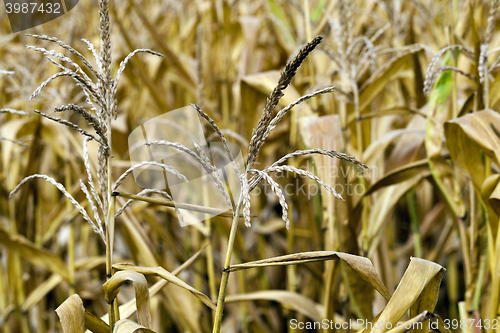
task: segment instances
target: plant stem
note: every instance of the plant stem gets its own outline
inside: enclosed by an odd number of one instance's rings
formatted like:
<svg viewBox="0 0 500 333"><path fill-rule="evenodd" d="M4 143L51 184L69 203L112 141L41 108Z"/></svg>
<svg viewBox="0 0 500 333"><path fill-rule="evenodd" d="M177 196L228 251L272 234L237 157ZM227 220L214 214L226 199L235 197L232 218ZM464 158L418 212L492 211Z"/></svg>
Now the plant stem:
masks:
<svg viewBox="0 0 500 333"><path fill-rule="evenodd" d="M332 200L323 201L324 208L326 208L324 216L328 221L328 228L327 237L325 240L326 250L331 251L339 251L341 242L340 237L341 232L339 222L335 215L334 208L334 204ZM330 261L325 263L326 279L325 290L324 294L325 318L332 318L335 310L334 307L334 302L332 302L332 289L334 285L334 280L335 272L338 267L336 261ZM332 329L326 328L323 332L330 332Z"/></svg>
<svg viewBox="0 0 500 333"><path fill-rule="evenodd" d="M498 306L500 302L500 274L498 274L500 263L500 232L497 232L495 243L495 247L494 252L492 256L494 259L491 269L492 275L491 289L490 293L489 306L487 314L485 317L491 321L497 318L498 310ZM490 329L486 329L486 332L493 332L494 330L490 325Z"/></svg>
<svg viewBox="0 0 500 333"><path fill-rule="evenodd" d="M210 299L215 302L217 297L216 290L216 284L214 268L213 246L212 241L213 241L212 236L213 238L212 231L212 223L211 218L208 218L204 221L208 231L208 235L207 237L208 241L208 245L206 251L206 260L208 279L208 283L210 294ZM203 195L204 205L208 207L208 190L206 184L204 184L203 189ZM215 315L212 311L212 326L215 319Z"/></svg>
<svg viewBox="0 0 500 333"><path fill-rule="evenodd" d="M473 302L473 310L478 311L480 310L481 304L481 300L483 284L482 282L486 273L487 263L487 248L486 246L483 252L484 252L481 256L480 261L479 272L476 284L476 287Z"/></svg>
<svg viewBox="0 0 500 333"><path fill-rule="evenodd" d="M66 221L69 227L68 246L67 244L68 255L68 259L69 281L70 285L69 292L69 297L76 292L75 285L76 285L75 278L75 243L74 224L70 220L70 216L69 214L74 208L70 201L66 201L67 210L68 214L66 218ZM64 167L65 175L65 185L67 189L71 189L70 163L69 159L66 159ZM70 156L69 144L65 144L65 148L67 156Z"/></svg>
<svg viewBox="0 0 500 333"><path fill-rule="evenodd" d="M460 322L469 322L467 321L471 318L470 317L466 308L466 302L464 301L462 301L458 303L458 307L460 319ZM463 333L472 333L473 331L471 330L469 325L465 325L465 328L460 331Z"/></svg>
<svg viewBox="0 0 500 333"><path fill-rule="evenodd" d="M352 92L353 92L354 108L356 119L356 137L358 148L358 155L361 160L364 149L363 138L362 126L362 122L359 104L359 92L357 84L355 78L351 78L350 81ZM363 200L362 215L361 214L362 226L362 253L365 254L368 252L369 245L368 224L367 209L370 203L369 198L365 197ZM359 177L359 184L361 184L362 188L366 188L367 183L364 174Z"/></svg>
<svg viewBox="0 0 500 333"><path fill-rule="evenodd" d="M112 276L112 262L113 248L114 226L114 218L115 212L116 196L110 196L108 215L107 221L106 234L106 274L108 281ZM109 321L110 333L113 332L117 317L115 311L115 307L116 297L109 305Z"/></svg>
<svg viewBox="0 0 500 333"><path fill-rule="evenodd" d="M22 305L25 301L25 295L24 291L22 275L23 276L20 253L14 252L10 254L8 260L11 265L12 275L8 278L14 280L14 294L15 300L14 304L20 309ZM17 234L17 226L15 216L15 209L14 202L10 200L9 205L10 228L13 235ZM16 315L21 326L21 332L25 333L29 331L29 327L28 320L27 316L22 314L20 310L17 310Z"/></svg>
<svg viewBox="0 0 500 333"><path fill-rule="evenodd" d="M415 256L422 259L422 248L420 230L417 209L416 194L415 189L411 189L408 193L407 197L408 199L408 205L410 217L412 233L413 235Z"/></svg>
<svg viewBox="0 0 500 333"><path fill-rule="evenodd" d="M221 329L223 311L226 294L226 290L229 277L229 268L237 230L239 218L238 216L241 208L242 202L242 198L240 198L237 206L233 214L233 219L229 237L226 257L222 276L216 310L215 319L213 330L213 333L219 333Z"/></svg>

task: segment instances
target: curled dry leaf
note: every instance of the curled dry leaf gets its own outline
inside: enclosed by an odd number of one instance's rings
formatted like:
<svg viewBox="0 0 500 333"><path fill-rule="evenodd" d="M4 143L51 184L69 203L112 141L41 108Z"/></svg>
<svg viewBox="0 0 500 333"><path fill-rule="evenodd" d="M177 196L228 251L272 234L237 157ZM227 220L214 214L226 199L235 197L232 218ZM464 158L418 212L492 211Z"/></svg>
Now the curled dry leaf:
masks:
<svg viewBox="0 0 500 333"><path fill-rule="evenodd" d="M480 149L489 156L499 162L500 160L500 139L496 134L494 128L500 129L500 116L497 111L489 110L483 110L454 119L444 124L444 131L452 159L463 169L467 172L473 182L476 189L480 189L485 177L485 172L480 153Z"/></svg>
<svg viewBox="0 0 500 333"><path fill-rule="evenodd" d="M56 313L58 314L64 333L85 333L85 310L81 298L77 294L73 294L67 299L56 309Z"/></svg>
<svg viewBox="0 0 500 333"><path fill-rule="evenodd" d="M156 333L153 331L128 319L124 319L117 322L113 331L113 333L132 333L136 332L140 330L139 332L148 333Z"/></svg>
<svg viewBox="0 0 500 333"><path fill-rule="evenodd" d="M414 316L420 312L427 311L432 312L437 302L439 288L445 268L435 263L425 260L417 258L411 258L410 264L407 269L397 288L384 309L372 322L384 323L384 325L372 326L368 325L363 333L384 333L390 330L389 322L393 328L408 310Z"/></svg>
<svg viewBox="0 0 500 333"><path fill-rule="evenodd" d="M94 333L107 333L111 330L110 329L108 324L98 317L92 314L87 311L85 311L85 327L89 330Z"/></svg>
<svg viewBox="0 0 500 333"><path fill-rule="evenodd" d="M498 223L498 216L500 216L500 174L493 174L486 178L483 183L481 187L481 194L480 198L484 203L488 203L490 204L485 206L487 207L486 213L487 219L493 235L497 235Z"/></svg>
<svg viewBox="0 0 500 333"><path fill-rule="evenodd" d="M194 263L201 253L203 253L208 245L206 242L205 245L188 259L180 266L175 269L172 273L173 275L177 275L190 266ZM136 300L135 298L120 306L120 312L121 318L127 318L131 316L134 312L136 307ZM149 288L150 297L154 297L161 289L167 285L169 281L165 280L160 280ZM100 319L108 320L108 315L106 314Z"/></svg>
<svg viewBox="0 0 500 333"><path fill-rule="evenodd" d="M467 173L485 210L488 227L488 250L490 257L490 263L492 271L498 270L498 261L500 250L500 239L498 235L498 216L500 212L500 190L498 173L488 176L483 160L482 151L498 164L500 160L500 139L496 131L500 128L500 117L496 111L490 110L484 110L466 115L448 122L443 127L452 159ZM495 319L499 301L498 293L494 290L500 290L500 279L497 274L493 274L491 297L489 307L489 317Z"/></svg>
<svg viewBox="0 0 500 333"><path fill-rule="evenodd" d="M120 290L120 288L125 282L130 281L134 284L137 310L137 315L139 324L149 328L151 327L151 320L149 304L149 299L150 297L146 279L143 275L133 271L120 271L113 275L103 286L106 301L110 304L117 295Z"/></svg>

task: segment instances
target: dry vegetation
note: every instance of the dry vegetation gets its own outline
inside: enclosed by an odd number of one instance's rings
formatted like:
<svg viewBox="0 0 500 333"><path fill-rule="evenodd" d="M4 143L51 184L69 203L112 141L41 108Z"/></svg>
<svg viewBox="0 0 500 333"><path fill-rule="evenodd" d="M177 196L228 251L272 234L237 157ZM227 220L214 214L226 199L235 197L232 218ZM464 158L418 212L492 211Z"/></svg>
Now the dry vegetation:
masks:
<svg viewBox="0 0 500 333"><path fill-rule="evenodd" d="M0 10L0 332L142 332L268 332L307 331L290 327L291 320L313 323L326 319L341 323L359 319L395 324L404 321L434 323L441 333L449 332L445 319L468 321L450 329L468 333L491 332L499 315L500 281L500 114L500 39L496 22L499 3L495 0L437 1L258 0L110 1L83 0L65 16L22 33L12 34L5 11ZM194 151L175 142L151 141L146 146L165 145L187 153L210 174L231 210L199 224L181 227L169 193L162 189L144 190L136 185L130 171L127 136L145 120L191 104L206 121L207 136L224 143L230 160L234 159L225 141L241 146L246 165L233 164L242 188L236 202L231 201L222 180L201 148ZM182 178L182 170L175 170L162 162L150 163ZM343 331L387 332L388 328L359 327Z"/></svg>

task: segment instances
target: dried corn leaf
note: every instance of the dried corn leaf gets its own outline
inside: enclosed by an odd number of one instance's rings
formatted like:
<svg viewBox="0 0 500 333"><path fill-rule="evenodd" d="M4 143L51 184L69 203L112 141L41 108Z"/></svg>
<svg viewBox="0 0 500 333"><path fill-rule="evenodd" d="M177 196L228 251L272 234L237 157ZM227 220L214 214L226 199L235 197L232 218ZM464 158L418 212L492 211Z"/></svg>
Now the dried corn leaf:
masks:
<svg viewBox="0 0 500 333"><path fill-rule="evenodd" d="M441 281L444 273L444 269L440 269L438 272L430 281L426 286L418 298L413 304L410 309L410 317L417 317L418 315L427 311L433 311L437 303ZM423 328L417 328L413 331L416 333L428 333L428 328L421 327Z"/></svg>
<svg viewBox="0 0 500 333"><path fill-rule="evenodd" d="M498 229L498 216L500 216L500 174L494 174L486 178L482 185L481 190L481 196L483 203L489 203L485 205L485 211L492 238L493 239L496 237ZM492 247L492 242L489 242L487 246Z"/></svg>
<svg viewBox="0 0 500 333"><path fill-rule="evenodd" d="M376 321L385 325L373 326L373 330L369 327L363 332L380 333L388 332L391 323L393 328L406 312L411 308L413 312L416 308L433 312L438 293L438 288L444 271L443 267L435 263L425 260L417 258L411 258L410 264L407 269L397 288L384 309L372 322Z"/></svg>
<svg viewBox="0 0 500 333"><path fill-rule="evenodd" d="M385 175L371 186L365 193L364 195L367 196L376 191L384 187L400 183L417 176L421 178L425 178L430 176L431 172L430 172L427 158L413 163L410 163L392 171Z"/></svg>
<svg viewBox="0 0 500 333"><path fill-rule="evenodd" d="M142 226L134 215L129 211L125 211L121 216L122 222L129 234L133 245L137 250L137 254L143 264L149 266L158 266L159 264L154 254L154 250L152 247L152 243L149 237L142 227Z"/></svg>
<svg viewBox="0 0 500 333"><path fill-rule="evenodd" d="M370 246L369 251L369 257L373 254L377 246L381 236L381 232L388 221L388 216L392 213L393 209L402 196L406 194L409 190L415 186L423 179L428 176L428 173L422 172L413 177L394 185L381 189L378 194L372 205L372 209L370 211L368 219L370 222L368 229L368 237ZM362 204L358 204L355 212L355 216L360 216Z"/></svg>
<svg viewBox="0 0 500 333"><path fill-rule="evenodd" d="M119 292L120 288L126 281L132 281L135 289L138 323L147 327L151 327L151 321L149 305L149 299L150 297L146 279L143 275L133 271L120 271L113 275L103 286L106 301L110 304Z"/></svg>
<svg viewBox="0 0 500 333"><path fill-rule="evenodd" d="M39 302L54 288L61 282L64 281L60 274L53 274L42 283L37 286L29 295L21 307L21 311L26 312L28 311Z"/></svg>
<svg viewBox="0 0 500 333"><path fill-rule="evenodd" d="M2 312L0 315L0 328L3 328L5 324L8 320L11 314L13 314L16 309L15 305L14 304L10 304L10 305L3 309L2 308Z"/></svg>
<svg viewBox="0 0 500 333"><path fill-rule="evenodd" d="M374 165L378 161L384 161L386 150L396 137L403 136L403 139L406 134L418 135L422 134L422 138L425 133L421 130L409 128L393 130L385 134L377 140L372 142L366 149L363 153L362 160L365 164L370 165ZM396 142L399 143L400 139ZM415 142L415 140L412 141Z"/></svg>
<svg viewBox="0 0 500 333"><path fill-rule="evenodd" d="M183 331L195 333L202 333L202 322L196 317L191 314L196 313L202 308L197 300L191 296L191 294L186 290L168 283L168 285L161 291L166 300L165 304L167 311L173 314L177 318L173 319L177 322L177 326L181 327Z"/></svg>
<svg viewBox="0 0 500 333"><path fill-rule="evenodd" d="M499 91L500 87L500 73L496 73L494 81L491 83L490 90L491 91ZM494 93L496 94L490 94L490 105L494 105L498 102L500 98L500 94Z"/></svg>
<svg viewBox="0 0 500 333"><path fill-rule="evenodd" d="M85 310L81 299L76 293L65 300L56 310L57 315L59 316L62 327L64 333L85 333Z"/></svg>
<svg viewBox="0 0 500 333"><path fill-rule="evenodd" d="M425 311L420 314L407 321L388 331L388 333L406 333L413 330L416 327L420 327L421 324L423 328L424 327L423 323L427 321L431 321L434 317L432 313Z"/></svg>
<svg viewBox="0 0 500 333"><path fill-rule="evenodd" d="M497 111L489 110L484 110L482 111L478 111L450 121L445 124L445 129L447 134L452 134L451 132L455 130L461 130L469 139L473 141L481 147L487 155L496 160L500 165L500 139L496 133L494 128L500 131L500 116ZM452 135L450 135L452 142L456 142L457 138ZM451 148L457 148L453 146L454 147L449 147L453 157L454 152L452 153Z"/></svg>
<svg viewBox="0 0 500 333"><path fill-rule="evenodd" d="M39 265L44 267L50 271L58 274L66 280L69 280L69 273L66 265L62 259L44 248L35 244L24 237L20 235L10 233L0 225L0 243L7 247L10 250L18 252L24 259L35 265Z"/></svg>
<svg viewBox="0 0 500 333"><path fill-rule="evenodd" d="M215 305L206 295L199 291L195 289L177 277L173 274L161 267L143 267L127 264L114 264L113 267L119 270L133 271L141 274L148 275L154 275L162 278L169 282L189 291L196 297L200 299L202 302L213 310L217 309Z"/></svg>
<svg viewBox="0 0 500 333"><path fill-rule="evenodd" d="M33 120L28 117L22 117L24 118L11 120L6 123L1 127L0 132L0 136L12 139L16 139L18 135L21 131L22 128L24 130L28 127L33 127L37 124ZM8 166L13 162L11 160L15 153L16 145L10 142L4 142L2 145L2 158L3 170L9 170Z"/></svg>
<svg viewBox="0 0 500 333"><path fill-rule="evenodd" d="M466 171L467 171L477 190L480 189L485 178L485 173L480 151L480 148L498 163L500 162L500 139L495 132L494 128L500 129L500 116L497 111L489 110L485 110L469 114L464 116L447 122L444 127L447 144L451 155L454 161Z"/></svg>
<svg viewBox="0 0 500 333"><path fill-rule="evenodd" d="M481 154L481 150L493 159L498 163L500 162L500 139L495 132L495 129L500 129L500 117L497 112L490 110L484 110L455 119L445 124L445 133L449 150L454 162L466 171L473 183L479 198L483 201L483 205L489 204L488 210L493 209L498 216L500 213L500 187L496 185L499 182L494 182L494 187L489 190L487 188L491 187L491 177L486 185L486 175ZM489 216L494 220L488 219L494 236L496 234L498 221L490 212ZM486 197L480 193L489 193Z"/></svg>
<svg viewBox="0 0 500 333"><path fill-rule="evenodd" d="M330 184L342 185L341 190L347 202L333 199L327 191L322 189L322 198L321 202L323 206L322 227L324 242L324 250L329 251L340 250L347 253L355 254L359 253L358 243L352 241L356 236L352 222L348 220L351 209L351 202L359 198L359 194L349 190L349 182L348 178L357 168L350 170L350 165L323 155L312 155L318 177ZM344 138L339 115L326 115L310 120L314 117L300 118L299 123L300 134L307 147L331 150L342 151ZM371 318L373 311L373 301L375 294L372 286L367 283L355 270L342 266L344 283L349 285L351 292L349 296L351 303L356 304L358 309L357 313L360 317ZM334 279L335 261L325 262L324 274L326 274L324 291L325 295L331 294L335 284ZM324 314L326 318L332 318L334 310L332 306L326 306L328 313ZM323 301L324 305L332 303L330 298L326 297ZM336 235L340 235L339 241ZM311 121L304 125L307 120ZM360 173L356 173L358 178Z"/></svg>
<svg viewBox="0 0 500 333"><path fill-rule="evenodd" d="M269 96L278 82L281 74L276 70L272 71L248 75L242 78L242 82L260 92L266 96ZM301 97L301 96L294 87L291 85L287 87L284 96L280 99L279 104L283 106L287 106ZM306 102L301 104L302 115L307 116L312 114L312 110Z"/></svg>
<svg viewBox="0 0 500 333"><path fill-rule="evenodd" d="M398 57L393 58L382 67L381 67L375 72L372 75L363 85L360 89L359 104L360 102L360 110L365 109L387 86L391 82L402 75L404 70L411 65L412 54L421 50L422 46L415 46L402 55ZM351 122L351 119L347 120ZM353 117L354 113L352 113Z"/></svg>
<svg viewBox="0 0 500 333"><path fill-rule="evenodd" d="M139 330L144 333L156 333L153 331L128 319L124 319L117 322L113 331L113 333L133 333Z"/></svg>
<svg viewBox="0 0 500 333"><path fill-rule="evenodd" d="M260 291L251 293L235 295L230 295L226 297L226 303L243 301L260 300L270 300L278 302L289 308L294 310L310 318L315 321L321 321L324 317L324 306L313 301L303 295L293 292L281 290L268 290L264 291Z"/></svg>
<svg viewBox="0 0 500 333"><path fill-rule="evenodd" d="M404 129L409 133L402 134L394 143L394 148L391 149L389 157L382 156L383 166L386 170L391 171L404 165L427 157L424 147L426 130L426 118L413 116ZM422 108L421 111L428 114L428 108ZM380 135L384 135L383 130Z"/></svg>
<svg viewBox="0 0 500 333"><path fill-rule="evenodd" d="M109 326L108 324L98 317L86 311L85 312L85 327L86 327L88 331L90 331L94 333L107 333L110 331Z"/></svg>
<svg viewBox="0 0 500 333"><path fill-rule="evenodd" d="M347 263L351 267L366 281L371 285L383 296L387 299L391 298L388 291L375 270L371 261L367 258L345 253L330 251L316 251L314 252L304 252L266 259L257 261L234 265L230 266L229 271L235 271L252 268L260 267L279 266L290 265L320 261L340 259Z"/></svg>
<svg viewBox="0 0 500 333"><path fill-rule="evenodd" d="M180 81L186 88L190 89L194 89L195 85L192 73L184 66L184 64L178 56L179 52L174 52L165 42L163 37L149 20L146 13L144 13L142 5L132 1L131 3L135 11L153 39L159 49L159 51L163 54L170 65L173 71L175 71L181 80Z"/></svg>
<svg viewBox="0 0 500 333"><path fill-rule="evenodd" d="M205 245L198 251L181 265L172 272L173 275L177 275L187 268L192 265L195 261L206 248L209 243L205 243ZM136 300L135 298L119 307L121 318L125 319L131 316L135 312L136 306ZM150 297L152 297L158 293L164 286L168 284L168 280L161 280L156 283L149 289ZM108 316L106 313L101 319L108 322Z"/></svg>

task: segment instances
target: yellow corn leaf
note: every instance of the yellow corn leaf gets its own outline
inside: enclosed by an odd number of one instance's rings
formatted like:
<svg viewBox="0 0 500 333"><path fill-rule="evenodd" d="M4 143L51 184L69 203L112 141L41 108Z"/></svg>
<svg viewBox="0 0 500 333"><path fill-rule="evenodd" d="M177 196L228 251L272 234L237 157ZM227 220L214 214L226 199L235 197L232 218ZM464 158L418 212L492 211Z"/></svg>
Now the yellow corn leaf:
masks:
<svg viewBox="0 0 500 333"><path fill-rule="evenodd" d="M406 333L413 330L415 327L415 331L417 331L417 328L424 327L426 321L431 321L431 327L433 330L437 330L442 333L451 333L450 329L445 328L444 324L441 318L428 311L425 311L420 314L392 329L386 333Z"/></svg>
<svg viewBox="0 0 500 333"><path fill-rule="evenodd" d="M497 232L498 226L498 216L500 216L500 174L493 174L486 178L482 185L481 190L481 195L482 199L485 203L489 203L485 207L487 208L486 213L487 213L489 225L492 231L492 235L495 236Z"/></svg>
<svg viewBox="0 0 500 333"><path fill-rule="evenodd" d="M109 325L101 319L98 317L86 311L85 312L85 327L89 330L94 333L109 333Z"/></svg>
<svg viewBox="0 0 500 333"><path fill-rule="evenodd" d="M50 271L58 274L66 280L69 280L69 273L66 265L62 259L44 248L35 244L23 236L15 234L11 234L0 225L0 243L7 247L9 249L17 252L26 260L35 265L43 266Z"/></svg>
<svg viewBox="0 0 500 333"><path fill-rule="evenodd" d="M230 295L226 297L226 303L256 300L270 300L278 302L310 318L315 321L321 321L324 317L324 306L313 301L301 294L293 292L281 290L267 290L265 291L260 291L251 293L235 295Z"/></svg>
<svg viewBox="0 0 500 333"><path fill-rule="evenodd" d="M57 315L59 316L62 327L64 333L85 333L85 310L81 299L76 293L64 301L56 310Z"/></svg>
<svg viewBox="0 0 500 333"><path fill-rule="evenodd" d="M266 96L270 95L280 78L280 72L276 70L265 72L244 76L242 80L246 85L255 89ZM286 88L285 95L280 99L279 105L286 106L301 97L301 96L294 87L291 85ZM307 103L301 103L302 116L307 116L312 114L312 110Z"/></svg>
<svg viewBox="0 0 500 333"><path fill-rule="evenodd" d="M481 195L484 202L488 202L491 207L490 207L496 215L500 215L500 191L499 186L500 178L500 174L492 174L485 179L481 187Z"/></svg>
<svg viewBox="0 0 500 333"><path fill-rule="evenodd" d="M394 58L381 67L375 72L372 75L363 85L360 89L359 104L360 102L360 110L364 109L386 88L389 83L403 74L405 68L411 64L412 54L421 50L422 46L416 46L410 49L402 55ZM352 113L353 117L354 113Z"/></svg>
<svg viewBox="0 0 500 333"><path fill-rule="evenodd" d="M10 120L6 123L4 123L0 130L0 136L12 139L16 139L21 129L26 130L26 128L34 128L36 124L31 117L24 116L23 118ZM14 154L14 149L18 146L10 142L4 141L2 145L2 160L3 170L9 170L8 166L12 163L11 159Z"/></svg>
<svg viewBox="0 0 500 333"><path fill-rule="evenodd" d="M397 288L384 309L372 322L384 323L385 324L371 327L369 324L365 332L378 333L384 333L390 330L391 325L395 328L397 323L410 308L412 313L417 309L433 312L437 300L439 285L443 276L444 268L438 264L425 260L417 258L411 258L410 264L406 271Z"/></svg>
<svg viewBox="0 0 500 333"><path fill-rule="evenodd" d="M33 290L25 301L21 308L21 311L26 312L30 310L34 306L45 297L47 293L57 286L64 279L58 274L52 274L51 276Z"/></svg>
<svg viewBox="0 0 500 333"><path fill-rule="evenodd" d="M485 110L469 114L464 116L447 122L444 127L447 144L451 155L454 161L467 172L478 192L479 191L485 179L485 173L480 150L482 150L499 164L500 160L500 139L496 134L493 128L500 129L500 115L496 112L492 110Z"/></svg>
<svg viewBox="0 0 500 333"><path fill-rule="evenodd" d="M317 261L322 261L340 259L347 263L352 268L366 281L371 285L383 296L388 300L390 296L385 286L375 270L371 261L367 258L339 252L329 251L316 251L314 252L304 252L266 259L257 261L234 265L230 266L229 271L235 271L258 267L281 266L312 262Z"/></svg>
<svg viewBox="0 0 500 333"><path fill-rule="evenodd" d="M394 185L381 189L374 202L368 218L370 222L368 230L368 237L370 246L369 251L369 256L371 256L377 247L380 239L381 232L388 221L388 216L392 213L393 209L402 196L406 194L409 190L415 186L423 179L429 175L424 172L422 172L411 178ZM355 211L355 216L360 216L361 212L361 206L359 203Z"/></svg>
<svg viewBox="0 0 500 333"><path fill-rule="evenodd" d="M367 196L381 188L400 183L407 180L417 176L422 179L430 176L431 172L430 172L427 159L423 159L403 166L392 171L385 175L375 183L366 191L364 195Z"/></svg>
<svg viewBox="0 0 500 333"><path fill-rule="evenodd" d="M195 85L192 73L184 64L179 57L179 52L174 52L167 43L166 44L164 38L149 20L148 16L143 10L141 4L133 1L131 3L135 11L153 39L160 52L163 54L174 72L177 74L180 79L180 83L182 83L186 88L190 89L194 89Z"/></svg>
<svg viewBox="0 0 500 333"><path fill-rule="evenodd" d="M489 203L484 206L488 224L488 251L490 254L489 259L491 267L495 267L495 243L497 238L498 228L498 217L500 214L500 174L493 174L486 178L482 185L481 192L482 202Z"/></svg>
<svg viewBox="0 0 500 333"><path fill-rule="evenodd" d="M151 325L151 321L149 305L149 299L150 297L146 279L143 275L133 271L120 271L113 275L103 286L106 301L110 304L119 292L120 288L125 282L130 281L134 284L136 300L138 323L149 328Z"/></svg>
<svg viewBox="0 0 500 333"><path fill-rule="evenodd" d="M199 251L198 251L181 265L172 272L173 275L177 275L179 274L195 262L195 261L206 248L209 242L206 242ZM134 298L119 307L120 314L121 318L125 319L131 316L135 312L136 306L136 299ZM158 293L164 286L168 284L168 280L160 280L149 288L150 297L152 297ZM101 319L108 322L108 316L106 313Z"/></svg>
<svg viewBox="0 0 500 333"><path fill-rule="evenodd" d="M438 299L440 286L442 278L444 273L444 269L441 269L429 282L426 286L418 298L413 304L410 309L410 317L416 317L419 313L423 313L426 311L433 311L436 305ZM427 333L429 328L420 327L414 330L415 333Z"/></svg>
<svg viewBox="0 0 500 333"><path fill-rule="evenodd" d="M114 264L113 267L118 270L131 271L146 275L154 275L162 278L173 284L174 284L192 293L195 297L199 298L202 302L213 310L217 309L215 305L206 295L192 287L177 277L173 274L161 267L143 267L127 264Z"/></svg>
<svg viewBox="0 0 500 333"><path fill-rule="evenodd" d="M144 333L156 333L153 331L128 319L124 319L117 322L113 331L113 333L133 333L139 330Z"/></svg>
<svg viewBox="0 0 500 333"><path fill-rule="evenodd" d="M422 135L422 139L424 133L422 130L409 128L393 130L381 136L378 140L372 141L370 145L364 150L362 157L362 161L369 166L375 165L376 161L383 161L385 156L386 150L396 137L400 137L404 138L408 134ZM399 138L396 144L400 142ZM416 141L412 138L414 143Z"/></svg>
<svg viewBox="0 0 500 333"><path fill-rule="evenodd" d="M10 304L10 305L3 309L1 314L0 315L0 328L3 328L5 324L9 318L11 314L13 314L16 309L16 307L14 304Z"/></svg>

